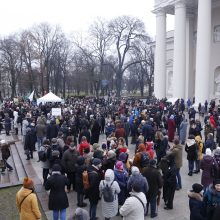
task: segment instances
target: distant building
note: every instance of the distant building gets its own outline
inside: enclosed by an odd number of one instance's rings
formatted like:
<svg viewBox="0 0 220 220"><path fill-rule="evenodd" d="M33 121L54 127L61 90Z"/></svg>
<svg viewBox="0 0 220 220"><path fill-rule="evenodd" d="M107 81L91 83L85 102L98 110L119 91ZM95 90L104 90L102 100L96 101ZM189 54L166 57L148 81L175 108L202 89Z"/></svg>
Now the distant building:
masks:
<svg viewBox="0 0 220 220"><path fill-rule="evenodd" d="M159 98L168 97L182 98L186 99L195 97L195 101L198 105L199 102L203 103L207 100L215 98L220 99L220 0L155 0L155 7L154 12L156 15L156 38L155 59L154 90L155 96ZM166 33L166 14L170 14L175 15L175 26L174 31Z"/></svg>

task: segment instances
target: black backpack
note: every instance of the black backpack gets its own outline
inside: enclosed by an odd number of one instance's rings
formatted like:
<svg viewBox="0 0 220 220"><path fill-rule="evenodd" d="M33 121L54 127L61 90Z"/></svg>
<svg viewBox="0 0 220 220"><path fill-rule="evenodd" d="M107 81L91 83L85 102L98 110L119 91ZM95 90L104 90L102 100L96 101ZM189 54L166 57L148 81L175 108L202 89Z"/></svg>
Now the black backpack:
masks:
<svg viewBox="0 0 220 220"><path fill-rule="evenodd" d="M150 157L148 153L146 152L141 152L141 164L140 162L141 168L146 167L149 163L150 161Z"/></svg>
<svg viewBox="0 0 220 220"><path fill-rule="evenodd" d="M39 151L38 152L38 156L40 161L45 162L47 159L46 150L41 150Z"/></svg>
<svg viewBox="0 0 220 220"><path fill-rule="evenodd" d="M105 202L113 202L115 198L114 199L114 195L112 191L111 187L114 181L112 182L110 186L108 186L108 185L104 183L104 180L103 183L104 188L102 190L102 195Z"/></svg>

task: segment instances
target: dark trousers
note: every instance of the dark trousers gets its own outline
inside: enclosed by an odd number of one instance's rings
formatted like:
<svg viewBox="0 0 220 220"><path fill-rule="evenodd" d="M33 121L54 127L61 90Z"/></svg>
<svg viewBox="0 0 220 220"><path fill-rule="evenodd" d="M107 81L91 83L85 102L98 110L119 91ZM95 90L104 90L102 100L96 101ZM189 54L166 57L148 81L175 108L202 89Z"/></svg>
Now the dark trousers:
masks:
<svg viewBox="0 0 220 220"><path fill-rule="evenodd" d="M4 168L3 166L2 171L6 171L5 170L7 167L10 171L11 170L13 169L11 165L9 164L8 163L6 159L3 159L4 164Z"/></svg>
<svg viewBox="0 0 220 220"><path fill-rule="evenodd" d="M180 168L177 168L176 171L177 185L177 187L181 189L182 187L181 179L180 172Z"/></svg>
<svg viewBox="0 0 220 220"><path fill-rule="evenodd" d="M192 173L194 168L194 160L188 160L188 164L189 172Z"/></svg>
<svg viewBox="0 0 220 220"><path fill-rule="evenodd" d="M83 203L84 194L77 192L77 202L80 207L81 205L82 207Z"/></svg>
<svg viewBox="0 0 220 220"><path fill-rule="evenodd" d="M73 190L75 190L75 173L73 172L67 172L67 177L69 181L70 184L67 186L67 189L70 190L71 189L71 185L73 185Z"/></svg>
<svg viewBox="0 0 220 220"><path fill-rule="evenodd" d="M151 216L153 216L156 212L156 198L158 197L154 197L148 200L147 201L147 210L146 215L148 214L149 208L149 204L150 206L151 212Z"/></svg>
<svg viewBox="0 0 220 220"><path fill-rule="evenodd" d="M96 220L96 215L97 203L91 203L90 201L90 206L89 210L90 220Z"/></svg>
<svg viewBox="0 0 220 220"><path fill-rule="evenodd" d="M43 184L44 186L47 180L47 178L49 174L49 168L43 168L43 180L44 180Z"/></svg>
<svg viewBox="0 0 220 220"><path fill-rule="evenodd" d="M176 188L176 186L174 186L166 185L164 188L164 200L165 204L168 208L173 209L173 201Z"/></svg>

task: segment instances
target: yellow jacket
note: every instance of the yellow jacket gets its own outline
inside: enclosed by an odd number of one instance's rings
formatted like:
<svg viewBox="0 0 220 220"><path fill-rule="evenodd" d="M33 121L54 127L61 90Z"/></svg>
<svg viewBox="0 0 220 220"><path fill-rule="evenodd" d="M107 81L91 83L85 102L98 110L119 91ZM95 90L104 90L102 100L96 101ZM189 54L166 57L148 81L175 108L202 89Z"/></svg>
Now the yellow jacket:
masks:
<svg viewBox="0 0 220 220"><path fill-rule="evenodd" d="M196 136L195 139L196 142L198 147L198 160L202 160L203 157L202 153L203 145L202 140L200 136Z"/></svg>
<svg viewBox="0 0 220 220"><path fill-rule="evenodd" d="M16 204L20 214L20 220L36 220L41 218L41 214L39 209L38 204L37 198L35 193L31 193L32 191L32 190L25 188L22 187L17 193L16 196ZM25 196L28 196L24 199L23 203L22 201ZM22 203L20 207L20 205L21 201Z"/></svg>

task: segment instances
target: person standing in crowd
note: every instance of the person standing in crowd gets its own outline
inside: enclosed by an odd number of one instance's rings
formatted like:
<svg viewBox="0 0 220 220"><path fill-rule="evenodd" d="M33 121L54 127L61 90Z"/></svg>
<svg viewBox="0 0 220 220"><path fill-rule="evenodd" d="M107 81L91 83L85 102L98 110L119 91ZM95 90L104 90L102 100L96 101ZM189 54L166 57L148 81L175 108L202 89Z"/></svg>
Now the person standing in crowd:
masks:
<svg viewBox="0 0 220 220"><path fill-rule="evenodd" d="M176 169L177 173L176 171L177 186L176 188L177 190L182 189L182 184L180 172L180 169L182 166L183 161L182 156L182 147L179 142L179 140L180 139L176 138L174 140L174 146L170 149L170 153L174 156L175 163L176 165Z"/></svg>
<svg viewBox="0 0 220 220"><path fill-rule="evenodd" d="M139 183L136 179L136 181L134 181L132 186L132 190L129 197L126 199L123 205L120 209L119 211L122 216L123 216L123 220L132 220L136 219L137 220L144 220L145 216L146 206L147 202L145 194L142 191L141 193L141 188Z"/></svg>
<svg viewBox="0 0 220 220"><path fill-rule="evenodd" d="M168 120L168 139L171 143L173 141L175 133L176 127L175 120L174 119L174 115L173 116L172 114Z"/></svg>
<svg viewBox="0 0 220 220"><path fill-rule="evenodd" d="M58 126L56 124L55 120L51 120L50 124L47 126L47 132L46 130L47 138L47 140L48 138L51 142L52 138L57 138L59 129L58 130Z"/></svg>
<svg viewBox="0 0 220 220"><path fill-rule="evenodd" d="M96 220L96 212L97 206L99 199L99 185L102 178L102 172L101 168L102 164L100 159L96 158L94 158L92 162L92 166L91 164L87 169L89 176L89 180L90 186L87 192L87 195L89 199L90 205L89 211L90 217L91 220Z"/></svg>
<svg viewBox="0 0 220 220"><path fill-rule="evenodd" d="M83 173L86 169L85 158L82 156L78 156L77 161L76 172L75 176L76 174L76 182L75 187L77 194L77 206L79 207L83 207L87 206L87 204L83 202L83 199L85 194L83 184L83 180L82 175Z"/></svg>
<svg viewBox="0 0 220 220"><path fill-rule="evenodd" d="M146 192L147 204L147 209L145 214L146 216L149 212L149 206L150 204L151 215L150 213L151 218L153 218L157 216L159 214L156 212L157 208L157 199L160 195L163 184L163 180L159 170L158 170L156 165L157 161L153 159L154 160L150 160L150 162L149 166L145 167L143 170L143 176L146 178L149 185L149 189L147 193Z"/></svg>
<svg viewBox="0 0 220 220"><path fill-rule="evenodd" d="M35 150L36 136L33 130L34 129L28 128L27 128L26 132L27 132L25 137L25 141L24 146L25 153L27 156L26 160L34 159L33 158L33 151Z"/></svg>
<svg viewBox="0 0 220 220"><path fill-rule="evenodd" d="M189 170L188 175L191 176L193 175L194 164L197 159L197 146L195 141L194 136L190 135L186 142L185 149L185 150L187 153L187 157Z"/></svg>
<svg viewBox="0 0 220 220"><path fill-rule="evenodd" d="M27 134L27 129L29 125L30 115L27 113L23 121L22 122L22 130L23 140L22 138L23 144L25 142L26 132Z"/></svg>
<svg viewBox="0 0 220 220"><path fill-rule="evenodd" d="M120 192L120 188L117 182L115 181L114 180L114 171L110 169L108 169L105 173L105 179L100 182L99 187L100 194L101 198L101 204L103 216L105 217L105 220L109 220L115 216L117 216L116 215L118 211L118 195ZM113 196L113 201L105 201L105 196L104 198L103 192L107 186L108 187L109 187Z"/></svg>
<svg viewBox="0 0 220 220"><path fill-rule="evenodd" d="M36 133L37 141L38 151L39 151L41 146L43 145L43 141L46 136L46 127L45 123L41 117L39 117L37 121L37 124L35 130L36 128Z"/></svg>
<svg viewBox="0 0 220 220"><path fill-rule="evenodd" d="M76 150L76 146L75 148L74 143L72 143L70 147L69 145L69 149L66 150L63 155L62 160L62 164L64 168L66 174L69 181L69 183L67 187L67 192L70 192L71 188L71 184L73 186L73 190L75 190L75 177L77 158L79 154L78 153Z"/></svg>
<svg viewBox="0 0 220 220"><path fill-rule="evenodd" d="M11 127L11 120L7 112L5 115L5 117L4 121L6 134L8 137L10 135Z"/></svg>
<svg viewBox="0 0 220 220"><path fill-rule="evenodd" d="M79 147L79 152L82 157L83 155L84 151L87 147L88 148L90 149L90 145L88 141L87 143L87 139L86 136L82 136L81 141Z"/></svg>
<svg viewBox="0 0 220 220"><path fill-rule="evenodd" d="M186 140L187 130L188 124L187 119L183 119L181 123L180 124L180 129L179 140L182 145L184 145Z"/></svg>
<svg viewBox="0 0 220 220"><path fill-rule="evenodd" d="M97 120L95 120L91 130L91 145L95 144L93 143L98 143L99 141L99 137L101 128Z"/></svg>
<svg viewBox="0 0 220 220"><path fill-rule="evenodd" d="M176 187L176 167L174 157L173 155L168 155L167 158L168 168L165 172L163 176L164 181L163 190L163 196L165 204L165 205L164 209L169 210L169 209L173 209L173 201L175 193Z"/></svg>
<svg viewBox="0 0 220 220"><path fill-rule="evenodd" d="M31 178L25 177L23 181L23 185L21 189L16 193L16 205L18 209L20 216L20 220L40 220L41 218L41 213L39 209L37 197L35 193L34 192L34 184Z"/></svg>
<svg viewBox="0 0 220 220"><path fill-rule="evenodd" d="M206 220L206 216L204 209L203 196L202 194L203 186L197 183L196 183L192 185L192 191L191 189L188 193L189 200L190 218L190 220Z"/></svg>
<svg viewBox="0 0 220 220"><path fill-rule="evenodd" d="M4 174L6 167L8 170L9 171L13 171L13 168L12 167L7 161L11 154L10 151L10 144L5 141L6 140L1 140L0 143L0 147L3 163L4 167L2 169L2 174Z"/></svg>
<svg viewBox="0 0 220 220"><path fill-rule="evenodd" d="M66 186L70 183L65 175L61 175L61 167L57 164L55 164L52 168L52 174L47 180L45 184L45 188L46 190L50 190L49 197L49 205L48 203L49 210L52 210L53 212L53 220L66 220L66 210L69 206L68 198L66 193L65 190L65 186Z"/></svg>
<svg viewBox="0 0 220 220"><path fill-rule="evenodd" d="M211 151L209 148L207 148L204 156L202 160L201 159L200 168L202 170L201 183L203 186L205 190L212 182L213 184L213 177L214 177L212 172L213 170L213 162L214 162Z"/></svg>
<svg viewBox="0 0 220 220"><path fill-rule="evenodd" d="M13 124L15 132L15 135L18 135L18 111L14 110L13 115L14 119L13 120Z"/></svg>
<svg viewBox="0 0 220 220"><path fill-rule="evenodd" d="M195 165L196 169L195 169L194 173L199 173L200 171L200 164L203 156L202 153L203 149L203 145L201 137L199 135L195 137L195 139L197 146L197 159L195 163Z"/></svg>
<svg viewBox="0 0 220 220"><path fill-rule="evenodd" d="M217 179L213 181L213 184L210 184L205 193L204 194L204 202L206 213L206 219L209 220L218 220L220 215L220 179Z"/></svg>
<svg viewBox="0 0 220 220"><path fill-rule="evenodd" d="M40 147L40 151L38 152L43 152L44 156L43 157L40 161L41 161L41 165L43 170L43 184L44 186L47 180L47 178L49 174L50 164L49 159L48 150L50 147L50 141L46 139L46 140L43 141L43 145Z"/></svg>

